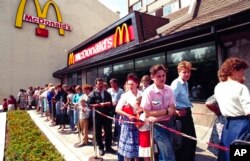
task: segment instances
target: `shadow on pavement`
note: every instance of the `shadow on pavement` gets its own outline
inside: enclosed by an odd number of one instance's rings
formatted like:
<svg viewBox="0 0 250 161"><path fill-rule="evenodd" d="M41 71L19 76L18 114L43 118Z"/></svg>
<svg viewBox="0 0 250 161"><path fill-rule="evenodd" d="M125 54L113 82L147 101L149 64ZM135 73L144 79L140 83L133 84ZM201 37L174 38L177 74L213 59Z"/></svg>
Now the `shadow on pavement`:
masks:
<svg viewBox="0 0 250 161"><path fill-rule="evenodd" d="M205 150L198 147L196 147L196 152L204 152Z"/></svg>
<svg viewBox="0 0 250 161"><path fill-rule="evenodd" d="M203 154L196 154L196 161L215 161L218 159L216 157L210 156Z"/></svg>

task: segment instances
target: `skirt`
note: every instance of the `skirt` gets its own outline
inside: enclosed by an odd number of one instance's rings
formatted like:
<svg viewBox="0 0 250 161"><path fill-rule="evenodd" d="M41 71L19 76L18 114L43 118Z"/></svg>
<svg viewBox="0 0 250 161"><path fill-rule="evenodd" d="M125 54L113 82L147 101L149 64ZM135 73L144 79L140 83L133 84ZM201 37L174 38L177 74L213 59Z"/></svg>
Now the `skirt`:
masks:
<svg viewBox="0 0 250 161"><path fill-rule="evenodd" d="M238 140L244 140L247 134L250 133L250 121L248 117L249 116L240 116L238 117L227 117L223 128L221 140L221 146L224 146L229 148L233 141ZM231 152L227 151L220 150L219 153L218 157L218 161L230 161L230 153Z"/></svg>
<svg viewBox="0 0 250 161"><path fill-rule="evenodd" d="M139 145L138 130L135 126L134 124L122 123L121 128L121 133L119 142L118 147L118 153L127 158L134 158L139 156Z"/></svg>

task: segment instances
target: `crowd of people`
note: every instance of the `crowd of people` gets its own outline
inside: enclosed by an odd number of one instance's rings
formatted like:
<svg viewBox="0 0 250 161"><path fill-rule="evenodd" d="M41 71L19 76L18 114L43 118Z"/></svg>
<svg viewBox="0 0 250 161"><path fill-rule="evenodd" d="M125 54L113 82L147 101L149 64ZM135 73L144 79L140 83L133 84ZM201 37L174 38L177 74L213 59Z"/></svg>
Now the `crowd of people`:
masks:
<svg viewBox="0 0 250 161"><path fill-rule="evenodd" d="M158 161L194 161L197 141L182 137L181 144L176 148L174 139L177 134L173 133L154 123L159 123L170 128L174 128L176 119L181 123L181 132L186 134L195 138L196 136L192 114L192 104L189 99L189 92L188 81L191 77L192 65L189 61L182 61L177 65L178 76L169 86L165 84L168 70L164 65L160 64L155 65L150 68L150 75L144 75L140 80L134 72L127 75L127 79L123 89L118 86L118 81L115 77L109 81L110 89L103 78L96 78L95 82L95 86L88 84L72 86L47 84L44 88L39 87L35 88L29 87L27 91L21 89L18 95L18 101L13 100L13 96L4 100L9 110L17 108L17 104L20 109L28 109L34 106L39 114L46 116L48 121L51 121L51 126L59 126L60 131L63 132L68 127L71 132L82 134L82 139L79 146L89 145L89 140L88 136L89 130L93 130L93 121L95 124L95 137L100 157L108 153L117 154L119 161L142 160L149 161L152 154L152 148L154 149L155 157ZM244 70L249 66L246 62L237 58L229 58L222 66L218 73L221 82L215 87L215 95L222 113L225 117L227 121L222 133L221 145L229 147L230 143L236 139L241 139L250 132L249 126L250 102L249 92L246 86L242 84L244 81ZM228 153L220 150L218 160L229 161L229 157ZM111 146L113 141L118 141L118 150L116 151ZM154 130L153 136L149 136L151 125ZM151 137L154 139L155 145L151 146ZM235 126L235 124L241 124L241 127ZM112 123L116 124L112 130ZM236 92L230 92L231 89ZM92 119L95 111L94 119Z"/></svg>

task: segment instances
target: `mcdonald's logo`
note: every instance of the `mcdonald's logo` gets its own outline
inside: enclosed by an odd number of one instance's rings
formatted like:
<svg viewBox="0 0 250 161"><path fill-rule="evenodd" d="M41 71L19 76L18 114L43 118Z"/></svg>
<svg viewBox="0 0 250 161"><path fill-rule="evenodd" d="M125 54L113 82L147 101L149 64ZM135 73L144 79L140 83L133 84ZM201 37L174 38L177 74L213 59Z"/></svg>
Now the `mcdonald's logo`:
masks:
<svg viewBox="0 0 250 161"><path fill-rule="evenodd" d="M69 54L68 59L68 65L71 65L75 63L74 57L74 53L70 53L72 54Z"/></svg>
<svg viewBox="0 0 250 161"><path fill-rule="evenodd" d="M121 27L119 26L115 28L115 33L110 35L99 41L95 43L90 45L84 49L77 52L73 54L74 53L69 54L68 61L68 65L71 65L80 61L84 60L101 53L111 49L129 42L135 39L134 35L133 26L126 26L128 25L124 23Z"/></svg>
<svg viewBox="0 0 250 161"><path fill-rule="evenodd" d="M26 6L27 0L20 0L20 3L18 8L16 17L15 26L19 28L22 28L23 21L25 21L38 24L38 27L41 29L45 29L47 25L48 26L58 28L59 34L60 35L64 35L64 30L72 31L72 26L64 23L62 22L62 18L61 13L57 5L53 0L49 0L47 1L42 9L38 0L33 0L36 8L37 14L38 17L33 16L26 14L24 14L24 11ZM50 5L53 6L56 14L57 20L57 22L55 21L46 20L48 12Z"/></svg>
<svg viewBox="0 0 250 161"><path fill-rule="evenodd" d="M134 39L133 29L132 26L130 26L128 27L126 23L123 23L121 27L119 26L116 28L113 41L114 41L113 43L113 47L116 48L116 47L125 43L127 43Z"/></svg>

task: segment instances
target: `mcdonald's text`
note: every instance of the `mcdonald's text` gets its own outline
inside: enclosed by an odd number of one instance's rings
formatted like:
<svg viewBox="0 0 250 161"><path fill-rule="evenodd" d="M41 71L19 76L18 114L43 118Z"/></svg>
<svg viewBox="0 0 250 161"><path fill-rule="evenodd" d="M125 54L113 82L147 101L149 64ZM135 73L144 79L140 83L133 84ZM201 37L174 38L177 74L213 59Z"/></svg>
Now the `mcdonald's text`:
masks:
<svg viewBox="0 0 250 161"><path fill-rule="evenodd" d="M69 60L67 61L72 63L68 63L68 65L70 65L98 54L100 53L124 44L134 40L134 37L133 26L128 26L125 24L123 24L121 28L119 25L116 29L115 33L94 44L76 53L73 53L74 56L67 57L69 58L67 59L72 59L75 61Z"/></svg>
<svg viewBox="0 0 250 161"><path fill-rule="evenodd" d="M45 19L30 15L26 14L25 15L24 13L23 18L24 21L38 24L42 24L46 26L52 27L60 29L64 29L65 30L70 31L72 30L72 26L64 23L53 21Z"/></svg>

